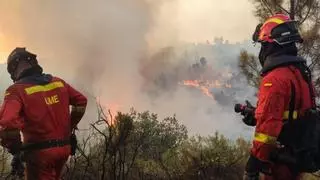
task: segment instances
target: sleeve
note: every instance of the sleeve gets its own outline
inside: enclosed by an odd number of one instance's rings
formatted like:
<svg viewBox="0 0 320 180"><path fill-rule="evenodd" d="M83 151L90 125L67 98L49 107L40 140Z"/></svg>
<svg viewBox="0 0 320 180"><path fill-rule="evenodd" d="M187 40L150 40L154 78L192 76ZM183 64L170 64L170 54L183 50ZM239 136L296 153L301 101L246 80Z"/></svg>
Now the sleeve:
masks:
<svg viewBox="0 0 320 180"><path fill-rule="evenodd" d="M70 105L75 106L86 106L87 102L87 98L81 93L75 89L70 85L66 83L66 86L68 91L70 103Z"/></svg>
<svg viewBox="0 0 320 180"><path fill-rule="evenodd" d="M72 129L76 128L77 124L79 123L83 116L86 110L87 102L87 98L81 93L75 89L70 85L66 83L65 82L69 97L70 105L72 106L71 113L71 125Z"/></svg>
<svg viewBox="0 0 320 180"><path fill-rule="evenodd" d="M270 152L276 147L276 142L282 128L283 124L283 117L285 110L289 103L290 95L290 85L278 79L271 75L263 79L259 89L258 99L257 106L255 113L255 117L257 121L253 142L253 146L251 150L251 154L260 160L265 161L269 161Z"/></svg>
<svg viewBox="0 0 320 180"><path fill-rule="evenodd" d="M5 93L5 95L3 103L0 110L0 134L1 142L2 146L3 146L10 149L14 146L21 143L20 134L20 130L24 127L23 118L21 115L22 103L18 93L15 88L8 88Z"/></svg>

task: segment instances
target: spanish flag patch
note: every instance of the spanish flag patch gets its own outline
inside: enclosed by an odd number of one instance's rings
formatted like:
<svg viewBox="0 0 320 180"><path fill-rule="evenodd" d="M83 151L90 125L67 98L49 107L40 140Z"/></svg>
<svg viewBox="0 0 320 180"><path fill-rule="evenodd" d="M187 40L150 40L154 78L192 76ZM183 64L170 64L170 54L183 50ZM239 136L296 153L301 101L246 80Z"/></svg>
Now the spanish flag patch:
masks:
<svg viewBox="0 0 320 180"><path fill-rule="evenodd" d="M271 87L272 85L272 83L265 83L264 86L267 87Z"/></svg>

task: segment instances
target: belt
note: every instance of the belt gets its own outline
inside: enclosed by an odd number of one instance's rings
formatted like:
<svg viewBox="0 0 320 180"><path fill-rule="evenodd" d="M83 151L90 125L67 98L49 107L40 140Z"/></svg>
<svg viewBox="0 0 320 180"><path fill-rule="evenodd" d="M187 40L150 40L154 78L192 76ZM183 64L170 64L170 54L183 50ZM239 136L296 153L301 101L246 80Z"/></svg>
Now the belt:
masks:
<svg viewBox="0 0 320 180"><path fill-rule="evenodd" d="M35 143L33 143L23 144L21 150L24 151L36 150L45 149L56 147L62 147L70 144L70 140L68 139L66 140L51 140Z"/></svg>

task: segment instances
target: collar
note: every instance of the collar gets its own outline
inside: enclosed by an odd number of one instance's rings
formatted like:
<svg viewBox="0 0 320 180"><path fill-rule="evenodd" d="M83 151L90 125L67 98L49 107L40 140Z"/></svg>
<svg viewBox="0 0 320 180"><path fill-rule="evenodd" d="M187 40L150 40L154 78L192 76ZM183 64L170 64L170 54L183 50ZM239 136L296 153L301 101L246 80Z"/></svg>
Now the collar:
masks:
<svg viewBox="0 0 320 180"><path fill-rule="evenodd" d="M271 56L267 57L264 63L264 65L261 71L261 74L262 76L269 71L270 71L278 67L283 66L289 65L291 64L302 63L306 63L306 61L304 58L296 56L290 55L282 55L278 56Z"/></svg>

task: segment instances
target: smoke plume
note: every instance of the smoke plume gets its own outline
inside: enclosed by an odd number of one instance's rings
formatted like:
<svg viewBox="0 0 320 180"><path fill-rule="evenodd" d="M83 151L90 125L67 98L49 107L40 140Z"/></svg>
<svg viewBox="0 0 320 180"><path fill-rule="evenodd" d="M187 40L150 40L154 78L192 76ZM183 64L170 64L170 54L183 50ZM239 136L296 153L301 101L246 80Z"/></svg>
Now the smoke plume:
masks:
<svg viewBox="0 0 320 180"><path fill-rule="evenodd" d="M176 114L179 120L188 126L192 133L208 134L218 130L225 132L242 132L242 128L235 129L233 123L240 124L231 114L233 107L223 108L215 101L200 94L189 91L184 87L176 86L168 93L165 88L158 90L158 94L153 98L145 91L154 79L150 77L153 73L143 74L147 67L165 73L166 67L152 65L153 56L161 51L166 47L172 47L174 56L181 60L186 49L183 44L192 42L212 40L213 36L224 36L229 38L233 41L241 41L245 37L249 37L255 23L248 8L251 8L245 0L239 0L236 7L231 4L235 1L230 0L225 2L208 0L81 0L43 0L14 0L10 1L0 0L0 58L4 58L14 47L22 46L37 54L40 62L46 72L62 77L91 97L97 97L105 105L118 110L127 110L131 107L135 107L138 111L148 110L158 113L161 117ZM89 111L86 115L86 120L80 124L85 127L90 121L95 120L95 100L91 98ZM177 67L180 62L173 58L162 58L164 66ZM215 62L214 56L208 62ZM230 32L236 28L238 32ZM192 59L187 63L193 63Z"/></svg>

